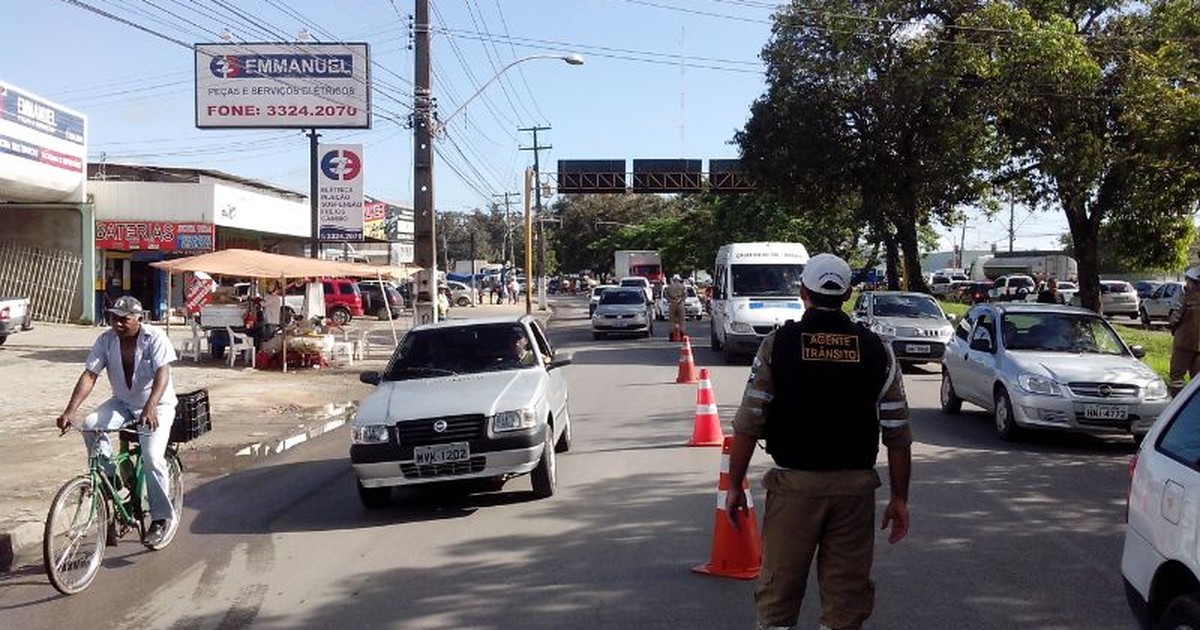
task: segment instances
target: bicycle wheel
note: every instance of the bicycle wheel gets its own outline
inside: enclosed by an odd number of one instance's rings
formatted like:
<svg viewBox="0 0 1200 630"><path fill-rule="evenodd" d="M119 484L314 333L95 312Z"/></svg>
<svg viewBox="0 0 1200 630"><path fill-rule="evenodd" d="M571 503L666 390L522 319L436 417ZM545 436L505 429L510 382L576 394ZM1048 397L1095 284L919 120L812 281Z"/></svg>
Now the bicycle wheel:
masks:
<svg viewBox="0 0 1200 630"><path fill-rule="evenodd" d="M144 545L152 550L160 550L169 545L178 530L182 518L183 500L182 465L176 453L172 450L168 450L166 454L169 487L168 493L175 517L168 522L168 526L162 541L154 545ZM148 528L149 518L147 514L144 521Z"/></svg>
<svg viewBox="0 0 1200 630"><path fill-rule="evenodd" d="M54 497L45 525L43 539L43 562L48 577L55 588L63 594L70 595L86 589L98 573L104 555L108 528L109 511L107 501L94 486L90 477L79 476L65 484Z"/></svg>

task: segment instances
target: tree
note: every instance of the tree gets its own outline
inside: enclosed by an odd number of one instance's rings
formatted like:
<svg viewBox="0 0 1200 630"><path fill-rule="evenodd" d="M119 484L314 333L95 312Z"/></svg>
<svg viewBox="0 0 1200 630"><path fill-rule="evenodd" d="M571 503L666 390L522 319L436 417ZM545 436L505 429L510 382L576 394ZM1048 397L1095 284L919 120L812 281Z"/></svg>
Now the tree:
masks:
<svg viewBox="0 0 1200 630"><path fill-rule="evenodd" d="M884 243L894 242L901 251L908 288L927 289L920 271L919 230L933 220L950 221L959 206L977 201L988 191L983 175L996 157L984 114L986 101L976 86L974 70L960 51L958 22L978 4L961 0L852 2L826 0L792 4L776 13L772 37L762 53L767 65L767 92L752 105L750 119L737 137L748 172L765 191L794 203L801 213L830 214Z"/></svg>
<svg viewBox="0 0 1200 630"><path fill-rule="evenodd" d="M1107 228L1121 235L1104 244L1118 248L1117 257L1140 267L1175 267L1182 263L1194 231L1190 224L1200 198L1200 95L1198 89L1200 18L1193 0L1057 2L1046 0L994 1L972 18L976 41L985 44L973 53L995 99L995 122L1025 174L1044 195L1052 196L1067 217L1074 254L1079 263L1080 296L1084 307L1098 309L1101 234Z"/></svg>

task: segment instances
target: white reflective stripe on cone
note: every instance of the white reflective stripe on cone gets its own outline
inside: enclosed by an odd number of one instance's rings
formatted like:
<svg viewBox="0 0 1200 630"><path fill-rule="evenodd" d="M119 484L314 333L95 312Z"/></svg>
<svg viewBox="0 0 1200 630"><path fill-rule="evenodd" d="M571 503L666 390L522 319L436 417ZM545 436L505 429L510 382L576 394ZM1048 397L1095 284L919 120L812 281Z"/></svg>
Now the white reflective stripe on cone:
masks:
<svg viewBox="0 0 1200 630"><path fill-rule="evenodd" d="M723 454L721 459L721 463L719 472L723 474L728 474L730 471L730 456L727 454Z"/></svg>
<svg viewBox="0 0 1200 630"><path fill-rule="evenodd" d="M703 379L699 381L699 389L705 390L706 389L711 390L712 388L710 379Z"/></svg>
<svg viewBox="0 0 1200 630"><path fill-rule="evenodd" d="M718 411L717 405L711 403L709 404L698 404L696 413L700 415L717 415Z"/></svg>
<svg viewBox="0 0 1200 630"><path fill-rule="evenodd" d="M727 491L723 490L719 490L717 494L717 510L722 511L726 510Z"/></svg>

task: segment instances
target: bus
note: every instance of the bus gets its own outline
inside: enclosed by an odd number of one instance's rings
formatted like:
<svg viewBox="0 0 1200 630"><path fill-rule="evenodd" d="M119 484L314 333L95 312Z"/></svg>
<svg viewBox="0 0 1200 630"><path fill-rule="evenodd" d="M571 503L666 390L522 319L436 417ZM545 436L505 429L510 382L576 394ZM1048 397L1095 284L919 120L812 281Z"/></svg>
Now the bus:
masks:
<svg viewBox="0 0 1200 630"><path fill-rule="evenodd" d="M804 309L800 296L801 275L809 257L806 247L799 243L778 242L729 243L718 249L714 269L710 338L712 350L720 351L727 362L733 362L737 357L754 354L765 336L789 320L799 320Z"/></svg>

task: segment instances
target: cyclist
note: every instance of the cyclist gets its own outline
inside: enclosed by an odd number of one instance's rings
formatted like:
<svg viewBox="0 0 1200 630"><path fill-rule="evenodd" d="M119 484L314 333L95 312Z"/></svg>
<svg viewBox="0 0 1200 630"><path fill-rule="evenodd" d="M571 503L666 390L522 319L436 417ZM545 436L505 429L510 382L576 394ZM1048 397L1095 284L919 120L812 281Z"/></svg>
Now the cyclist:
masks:
<svg viewBox="0 0 1200 630"><path fill-rule="evenodd" d="M169 364L177 359L173 346L164 331L141 322L145 310L136 298L127 295L119 298L107 309L110 329L101 334L94 344L64 412L56 420L57 427L65 431L76 419L79 408L90 394L100 373L106 369L113 395L83 420L82 429L115 429L135 421L144 426L139 431L139 444L145 468L151 523L145 534L145 544L158 545L164 537L171 519L177 518L170 501L168 470L165 454L177 403ZM113 450L105 433L83 433L90 454L93 450L110 459Z"/></svg>

